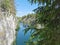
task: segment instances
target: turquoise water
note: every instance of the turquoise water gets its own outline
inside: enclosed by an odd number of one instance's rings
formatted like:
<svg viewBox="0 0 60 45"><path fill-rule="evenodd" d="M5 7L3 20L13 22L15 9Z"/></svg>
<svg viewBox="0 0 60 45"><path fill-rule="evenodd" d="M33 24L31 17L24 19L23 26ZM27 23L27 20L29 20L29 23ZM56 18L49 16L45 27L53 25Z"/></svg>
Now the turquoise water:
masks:
<svg viewBox="0 0 60 45"><path fill-rule="evenodd" d="M25 36L24 33L24 29L27 28L23 26L23 23L20 23L20 28L17 34L17 36L16 41L17 45L27 45L24 43L26 40L27 42L30 36L30 32L29 30Z"/></svg>

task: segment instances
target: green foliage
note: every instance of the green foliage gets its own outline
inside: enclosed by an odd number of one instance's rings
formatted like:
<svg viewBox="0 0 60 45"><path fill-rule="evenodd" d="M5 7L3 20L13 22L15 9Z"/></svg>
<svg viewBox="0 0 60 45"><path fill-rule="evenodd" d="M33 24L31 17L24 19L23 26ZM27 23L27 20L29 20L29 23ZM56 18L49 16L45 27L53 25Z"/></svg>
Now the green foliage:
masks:
<svg viewBox="0 0 60 45"><path fill-rule="evenodd" d="M20 24L20 20L18 18L16 29L14 30L18 31L20 29L20 25L18 24Z"/></svg>
<svg viewBox="0 0 60 45"><path fill-rule="evenodd" d="M15 14L16 12L14 2L14 0L3 0L1 3L1 8L5 11L9 11L7 12L11 13Z"/></svg>
<svg viewBox="0 0 60 45"><path fill-rule="evenodd" d="M18 31L20 29L19 24L15 30Z"/></svg>
<svg viewBox="0 0 60 45"><path fill-rule="evenodd" d="M11 45L16 45L16 38L12 43Z"/></svg>
<svg viewBox="0 0 60 45"><path fill-rule="evenodd" d="M43 23L44 27L45 28L39 29L38 30L35 26L34 30L36 30L31 34L31 38L28 43L28 45L60 45L60 0L28 0L31 1L32 5L34 3L38 3L38 5L40 5L42 2L42 6L38 6L39 7L34 10L36 13L36 21L37 23L42 25ZM34 43L35 41L36 43L37 44ZM46 5L45 6L45 4L46 4Z"/></svg>
<svg viewBox="0 0 60 45"><path fill-rule="evenodd" d="M1 3L1 7L6 10L8 10L10 6L10 1L9 0L5 0Z"/></svg>
<svg viewBox="0 0 60 45"><path fill-rule="evenodd" d="M10 2L9 0L5 0L5 5L8 9Z"/></svg>
<svg viewBox="0 0 60 45"><path fill-rule="evenodd" d="M35 19L36 15L32 13L33 14L27 14L27 15L22 17L21 20L21 22L25 23L23 24L33 25L34 22L35 24Z"/></svg>

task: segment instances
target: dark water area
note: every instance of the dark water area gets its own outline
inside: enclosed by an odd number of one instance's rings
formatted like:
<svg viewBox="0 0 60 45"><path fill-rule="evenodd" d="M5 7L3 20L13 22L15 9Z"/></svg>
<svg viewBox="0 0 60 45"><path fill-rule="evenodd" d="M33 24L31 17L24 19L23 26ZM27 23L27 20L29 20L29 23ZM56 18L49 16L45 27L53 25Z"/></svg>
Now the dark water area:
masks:
<svg viewBox="0 0 60 45"><path fill-rule="evenodd" d="M24 34L24 30L27 26L26 24L24 27L23 23L20 23L20 28L17 34L16 40L16 44L19 45L27 45L24 43L26 40L27 42L30 36L30 32L29 30L25 36Z"/></svg>

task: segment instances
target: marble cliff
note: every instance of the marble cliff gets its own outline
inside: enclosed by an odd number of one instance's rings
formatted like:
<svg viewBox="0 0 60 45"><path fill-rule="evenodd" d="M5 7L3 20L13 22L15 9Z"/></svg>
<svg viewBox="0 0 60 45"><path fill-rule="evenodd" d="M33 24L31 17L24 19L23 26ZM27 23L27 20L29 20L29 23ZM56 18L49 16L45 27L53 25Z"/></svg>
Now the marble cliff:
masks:
<svg viewBox="0 0 60 45"><path fill-rule="evenodd" d="M15 35L16 23L15 11L14 4L14 0L0 0L0 45L11 45L14 39L15 39Z"/></svg>

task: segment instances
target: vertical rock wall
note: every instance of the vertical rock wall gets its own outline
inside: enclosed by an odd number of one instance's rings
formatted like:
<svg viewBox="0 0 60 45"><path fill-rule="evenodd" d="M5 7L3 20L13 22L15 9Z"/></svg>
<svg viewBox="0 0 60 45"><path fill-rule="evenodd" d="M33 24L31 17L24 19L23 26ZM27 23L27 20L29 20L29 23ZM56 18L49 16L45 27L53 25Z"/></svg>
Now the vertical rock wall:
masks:
<svg viewBox="0 0 60 45"><path fill-rule="evenodd" d="M13 41L15 38L15 33L16 25L16 21L15 14L10 12L12 11L9 9L7 11L7 8L5 8L4 5L2 5L1 5L2 3L3 1L4 3L4 0L0 0L0 37L0 45L11 45ZM1 7L2 6L4 7L3 8ZM13 9L12 12L14 12ZM12 1L13 0L11 0L11 1Z"/></svg>

